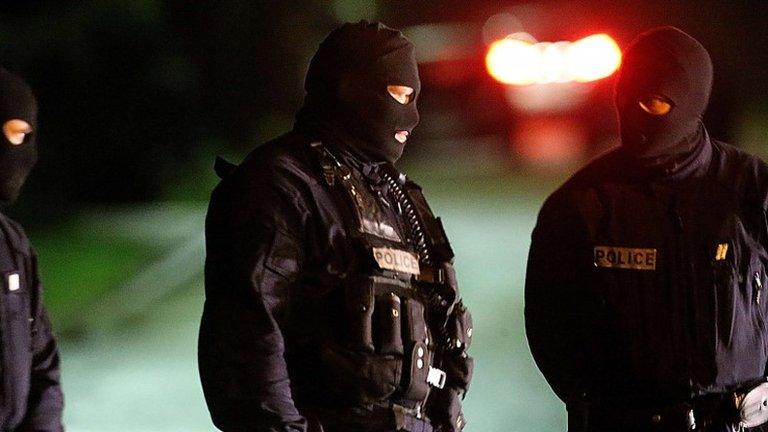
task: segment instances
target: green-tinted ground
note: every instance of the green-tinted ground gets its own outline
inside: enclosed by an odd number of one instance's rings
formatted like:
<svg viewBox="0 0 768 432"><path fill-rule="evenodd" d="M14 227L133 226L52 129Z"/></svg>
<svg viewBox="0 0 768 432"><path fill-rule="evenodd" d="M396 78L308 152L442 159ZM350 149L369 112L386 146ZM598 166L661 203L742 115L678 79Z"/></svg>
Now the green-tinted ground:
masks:
<svg viewBox="0 0 768 432"><path fill-rule="evenodd" d="M79 235L32 233L41 252L49 299L58 311L68 304L79 311L76 315L59 313L62 327L75 328L77 337L63 338L64 383L67 399L66 421L70 432L134 431L139 432L212 431L198 381L195 353L196 335L202 303L202 226L205 205L193 206L161 206L105 212L91 212L74 222L81 227ZM457 253L457 266L464 297L473 310L476 329L472 352L476 359L476 375L465 404L470 432L530 430L545 432L564 431L565 412L535 368L524 337L522 304L525 263L530 234L540 203L555 183L537 184L524 178L481 180L417 177L423 184L436 213L442 216ZM89 302L79 294L84 285L90 294L111 288L93 307L75 308Z"/></svg>
<svg viewBox="0 0 768 432"><path fill-rule="evenodd" d="M124 280L126 275L132 273L151 259L152 250L148 250L146 244L128 239L116 240L111 236L89 230L89 226L73 223L58 229L31 234L34 246L43 248L39 258L42 277L45 285L52 287L46 290L46 299L52 319L58 322L71 322L73 316L83 312L91 300L99 298Z"/></svg>

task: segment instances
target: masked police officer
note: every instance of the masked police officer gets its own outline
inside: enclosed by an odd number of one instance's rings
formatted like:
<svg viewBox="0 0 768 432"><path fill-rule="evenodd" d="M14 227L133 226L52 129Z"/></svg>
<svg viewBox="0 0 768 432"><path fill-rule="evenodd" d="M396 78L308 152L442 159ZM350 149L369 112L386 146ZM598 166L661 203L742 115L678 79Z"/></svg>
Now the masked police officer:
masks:
<svg viewBox="0 0 768 432"><path fill-rule="evenodd" d="M56 344L42 300L42 286L39 279L36 257L21 226L0 213L0 269L2 292L0 296L0 390L0 429L4 431L63 431L61 421L63 402L59 381L59 358ZM0 202L7 205L15 201L37 158L35 139L36 135L37 104L31 90L23 80L0 67L0 122L2 129L0 140Z"/></svg>
<svg viewBox="0 0 768 432"><path fill-rule="evenodd" d="M215 425L225 431L459 431L465 423L459 405L470 381L473 360L466 354L472 335L471 318L459 298L452 263L453 255L439 219L433 216L418 186L393 168L419 118L416 106L420 85L413 45L396 30L365 21L336 28L323 42L311 62L305 83L306 99L292 132L257 148L237 168L219 160L216 171L224 178L212 194L207 220L206 298L199 338L199 367L205 395Z"/></svg>
<svg viewBox="0 0 768 432"><path fill-rule="evenodd" d="M768 264L766 209L768 202L768 167L756 157L710 138L701 121L712 87L712 62L704 47L679 29L664 26L643 34L627 49L614 94L620 122L621 145L583 168L545 201L532 237L526 287L526 328L532 353L542 373L568 409L570 431L724 431L756 428L767 419L766 365L768 358L768 300L763 292Z"/></svg>

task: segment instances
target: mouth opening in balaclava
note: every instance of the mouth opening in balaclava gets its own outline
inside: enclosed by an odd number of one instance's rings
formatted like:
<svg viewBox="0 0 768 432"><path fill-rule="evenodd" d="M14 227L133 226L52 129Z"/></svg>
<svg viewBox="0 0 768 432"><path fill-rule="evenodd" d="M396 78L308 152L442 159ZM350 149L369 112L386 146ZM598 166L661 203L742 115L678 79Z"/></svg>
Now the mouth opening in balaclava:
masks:
<svg viewBox="0 0 768 432"><path fill-rule="evenodd" d="M306 95L304 105L297 115L297 126L321 129L331 133L335 139L366 161L375 162L385 161L394 162L401 156L405 145L395 138L396 132L405 131L410 135L420 119L416 105L420 87L420 83L413 45L398 31L387 27L380 23L361 22L353 24L348 23L331 32L323 42L311 61L305 82ZM408 103L403 104L394 99L387 91L387 85L397 85L411 87L414 91Z"/></svg>
<svg viewBox="0 0 768 432"><path fill-rule="evenodd" d="M31 126L31 132L25 134L23 140L17 144L10 141L4 132L0 134L0 203L9 204L16 200L27 177L37 160L37 151L35 142L37 122L37 103L30 87L19 77L5 69L0 68L0 126L4 126L8 122L12 120L21 120Z"/></svg>
<svg viewBox="0 0 768 432"><path fill-rule="evenodd" d="M639 163L649 165L659 165L691 153L701 141L701 118L707 106L711 92L713 71L710 56L704 47L689 35L674 27L661 27L649 31L639 36L626 51L615 89L615 100L619 118L621 141L624 150Z"/></svg>

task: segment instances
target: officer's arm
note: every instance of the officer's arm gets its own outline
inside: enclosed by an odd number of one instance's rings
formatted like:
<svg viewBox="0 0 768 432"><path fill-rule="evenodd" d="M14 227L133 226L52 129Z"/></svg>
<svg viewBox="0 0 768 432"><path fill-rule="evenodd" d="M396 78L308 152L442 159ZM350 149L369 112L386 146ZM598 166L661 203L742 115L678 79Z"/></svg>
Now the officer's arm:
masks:
<svg viewBox="0 0 768 432"><path fill-rule="evenodd" d="M63 399L60 382L59 356L57 346L46 310L42 302L42 285L39 278L36 255L32 252L30 263L30 273L33 277L33 320L31 324L32 334L32 365L30 390L26 415L18 431L63 431L62 421Z"/></svg>
<svg viewBox="0 0 768 432"><path fill-rule="evenodd" d="M556 195L546 202L540 213L538 221L533 233L526 278L525 297L525 318L528 341L534 358L540 370L557 395L567 404L570 410L591 396L590 389L594 376L597 340L592 323L596 314L592 305L594 300L589 293L590 282L591 250L586 231L574 206Z"/></svg>
<svg viewBox="0 0 768 432"><path fill-rule="evenodd" d="M206 297L199 339L199 368L205 396L215 425L225 431L305 431L306 422L294 405L284 355L284 341L281 329L288 312L288 302L303 259L301 211L297 206L300 200L290 192L280 187L258 185L245 191L214 193L207 220Z"/></svg>

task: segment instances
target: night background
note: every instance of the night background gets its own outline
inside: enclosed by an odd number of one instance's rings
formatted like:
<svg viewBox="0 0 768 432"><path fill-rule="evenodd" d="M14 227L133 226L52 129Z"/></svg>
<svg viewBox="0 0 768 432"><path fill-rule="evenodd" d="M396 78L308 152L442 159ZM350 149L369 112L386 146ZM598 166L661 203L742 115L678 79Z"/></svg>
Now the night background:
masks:
<svg viewBox="0 0 768 432"><path fill-rule="evenodd" d="M542 200L586 161L618 142L612 99L613 76L586 83L507 85L493 79L485 68L485 55L491 43L510 34L527 34L540 42L575 41L593 34L607 33L623 48L640 32L658 25L676 25L696 38L710 51L715 67L714 92L705 121L711 135L765 157L768 114L768 35L766 2L578 1L503 2L491 1L301 1L261 2L225 0L204 2L88 0L74 2L40 1L4 1L0 7L0 64L27 78L40 102L40 159L18 203L5 211L25 226L40 256L46 299L62 349L66 425L70 431L212 431L195 367L197 329L202 308L203 224L208 197L217 180L212 168L216 154L238 163L251 148L289 130L303 96L303 77L313 52L327 33L344 21L378 20L402 30L415 43L422 77L421 122L408 142L400 168L423 186L435 213L442 216L457 255L456 263L463 294L474 313L476 374L464 406L470 432L522 430L564 431L565 411L534 366L523 332L523 285L529 238Z"/></svg>

